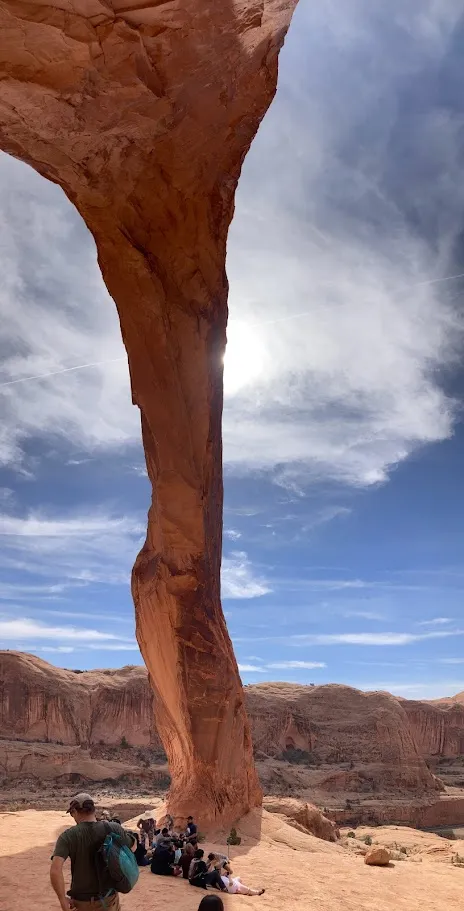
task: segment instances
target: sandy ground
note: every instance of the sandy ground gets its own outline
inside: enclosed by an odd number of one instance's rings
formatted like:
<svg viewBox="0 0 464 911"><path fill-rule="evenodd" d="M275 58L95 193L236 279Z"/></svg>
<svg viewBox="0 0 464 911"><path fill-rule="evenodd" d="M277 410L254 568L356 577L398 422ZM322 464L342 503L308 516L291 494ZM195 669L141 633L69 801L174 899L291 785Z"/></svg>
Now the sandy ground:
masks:
<svg viewBox="0 0 464 911"><path fill-rule="evenodd" d="M404 828L394 832L386 828L374 830L376 841L418 845L419 863L411 858L384 869L367 867L354 851L320 841L297 831L266 812L254 811L238 827L243 839L242 847L231 849L234 870L244 882L254 887L266 886L266 894L261 897L225 896L226 911L258 905L262 911L292 911L304 907L320 911L420 911L440 911L461 906L464 887L464 869L453 866L444 854L439 864L427 854L427 849L441 841L437 836L414 832ZM49 861L55 838L69 823L69 818L59 811L26 811L0 814L0 911L60 911L48 879ZM144 911L164 907L175 907L176 911L195 911L203 894L181 880L153 876L148 868L143 868L135 891L121 900L124 911ZM453 850L461 846L461 842L454 845Z"/></svg>

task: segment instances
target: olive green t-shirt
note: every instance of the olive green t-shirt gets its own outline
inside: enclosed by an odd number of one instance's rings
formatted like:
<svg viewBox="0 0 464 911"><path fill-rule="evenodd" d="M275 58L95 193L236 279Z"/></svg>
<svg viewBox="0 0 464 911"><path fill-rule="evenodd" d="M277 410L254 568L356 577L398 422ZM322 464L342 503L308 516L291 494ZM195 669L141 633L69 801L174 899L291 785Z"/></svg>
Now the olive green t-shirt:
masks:
<svg viewBox="0 0 464 911"><path fill-rule="evenodd" d="M59 836L52 856L59 856L65 860L69 857L71 861L71 873L72 879L69 893L71 897L87 900L105 894L112 888L111 883L97 868L97 851L105 839L109 825L111 830L118 833L121 837L121 842L129 847L132 847L132 838L119 824L111 822L104 823L100 822L81 822L69 828Z"/></svg>

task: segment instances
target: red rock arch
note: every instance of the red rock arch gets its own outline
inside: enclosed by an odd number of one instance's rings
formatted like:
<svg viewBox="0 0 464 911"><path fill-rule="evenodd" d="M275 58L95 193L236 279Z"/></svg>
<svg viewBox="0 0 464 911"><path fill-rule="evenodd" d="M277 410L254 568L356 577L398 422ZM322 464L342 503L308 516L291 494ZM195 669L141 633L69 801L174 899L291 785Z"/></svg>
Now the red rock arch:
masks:
<svg viewBox="0 0 464 911"><path fill-rule="evenodd" d="M134 567L132 584L139 642L155 693L156 721L171 766L172 784L169 809L176 817L196 812L203 825L231 821L261 802L240 678L221 608L219 586L222 514L221 426L222 406L222 365L227 320L226 237L233 210L234 194L243 159L275 91L278 55L296 0L181 0L175 3L128 0L3 0L0 12L0 148L26 162L62 188L84 218L95 239L103 277L117 306L129 361L133 401L140 407L147 466L153 489L146 541Z"/></svg>

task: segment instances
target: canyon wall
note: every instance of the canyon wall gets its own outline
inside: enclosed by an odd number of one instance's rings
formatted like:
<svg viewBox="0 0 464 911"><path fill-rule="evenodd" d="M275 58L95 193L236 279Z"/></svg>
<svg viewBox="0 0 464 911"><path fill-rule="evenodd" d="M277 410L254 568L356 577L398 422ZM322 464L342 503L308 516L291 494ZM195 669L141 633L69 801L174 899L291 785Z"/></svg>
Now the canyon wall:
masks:
<svg viewBox="0 0 464 911"><path fill-rule="evenodd" d="M244 687L246 706L251 725L253 746L263 786L268 793L287 795L298 792L318 795L323 803L326 795L359 795L362 799L378 795L435 796L443 787L427 766L464 756L464 705L449 700L432 704L397 699L387 693L364 693L349 687L334 685L312 687L286 683L265 683ZM38 658L23 653L0 651L0 752L9 754L3 763L7 776L20 778L31 765L27 757L27 741L36 753L50 743L50 758L46 761L58 774L79 773L95 781L103 771L91 770L89 750L108 778L118 777L118 761L120 776L126 774L128 764L140 763L136 753L128 754L124 747L149 748L149 757L162 761L162 745L153 723L153 697L145 667L82 672L58 669ZM74 748L70 751L51 751L52 745ZM97 747L120 748L107 755ZM440 777L447 770L440 768Z"/></svg>
<svg viewBox="0 0 464 911"><path fill-rule="evenodd" d="M133 401L140 409L147 468L153 491L146 540L134 568L132 580L138 639L154 690L157 727L167 753L172 777L169 810L179 820L201 807L205 825L231 822L261 802L239 673L220 604L220 566L222 546L222 382L227 316L226 241L242 162L276 89L277 58L297 0L176 0L175 4L148 0L48 0L3 0L0 10L0 148L33 166L40 174L60 185L79 211L95 239L102 275L117 307L129 363ZM79 723L68 717L62 730L74 737Z"/></svg>

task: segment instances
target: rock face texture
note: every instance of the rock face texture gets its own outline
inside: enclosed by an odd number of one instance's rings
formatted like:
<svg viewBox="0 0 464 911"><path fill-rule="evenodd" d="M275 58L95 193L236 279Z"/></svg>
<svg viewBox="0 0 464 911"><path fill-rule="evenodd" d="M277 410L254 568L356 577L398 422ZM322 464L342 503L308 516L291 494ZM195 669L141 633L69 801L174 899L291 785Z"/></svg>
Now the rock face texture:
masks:
<svg viewBox="0 0 464 911"><path fill-rule="evenodd" d="M265 797L263 803L264 808L270 812L280 815L286 821L300 830L310 833L316 837L329 842L336 842L340 836L337 826L329 819L325 817L317 807L291 798L281 798Z"/></svg>
<svg viewBox="0 0 464 911"><path fill-rule="evenodd" d="M139 406L148 472L153 488L146 541L134 568L132 585L139 641L155 694L156 723L169 758L173 781L169 809L177 817L201 810L205 824L232 821L262 799L252 760L252 746L238 670L221 609L219 589L222 512L221 430L223 357L227 322L226 236L233 211L234 195L243 159L275 91L278 57L296 0L182 0L162 3L157 0L28 0L3 0L0 9L0 148L26 162L61 187L80 212L95 239L104 280L117 305L130 368L133 402Z"/></svg>
<svg viewBox="0 0 464 911"><path fill-rule="evenodd" d="M461 694L457 694L456 701L450 699L429 703L414 701L407 701L401 702L408 717L414 738L420 753L427 758L437 757L455 758L464 754L464 701Z"/></svg>
<svg viewBox="0 0 464 911"><path fill-rule="evenodd" d="M252 726L255 750L260 754L276 757L287 751L301 750L316 760L315 765L324 765L324 771L315 773L313 787L329 791L361 792L372 790L378 793L399 790L418 793L436 790L438 786L436 780L427 767L415 740L403 702L387 693L364 693L349 687L334 685L311 687L282 683L265 683L246 688L247 707Z"/></svg>
<svg viewBox="0 0 464 911"><path fill-rule="evenodd" d="M334 835L334 821L341 825L404 823L426 827L464 824L463 768L461 754L449 757L451 742L458 749L464 726L464 706L451 700L433 705L396 699L385 692L366 694L344 686L307 687L283 683L272 683L245 687L245 701L250 720L256 763L264 791L266 808L293 820L292 824L326 839ZM33 655L0 651L0 775L3 779L4 795L18 788L30 796L49 781L69 788L72 782L84 789L94 782L119 782L122 788L138 781L139 793L164 792L169 782L160 739L153 725L153 696L145 667L82 672L58 669ZM425 760L434 765L439 762L437 778L427 767ZM328 808L324 816L312 807L314 803ZM201 807L196 815L203 824ZM426 727L417 719L428 718Z"/></svg>
<svg viewBox="0 0 464 911"><path fill-rule="evenodd" d="M94 744L120 745L123 738L134 747L152 746L159 747L160 741L153 723L153 697L148 685L147 672L144 667L126 667L119 670L107 670L78 673L57 668L29 654L8 651L0 653L0 736L4 739L87 747Z"/></svg>

